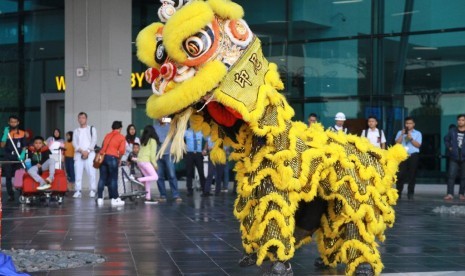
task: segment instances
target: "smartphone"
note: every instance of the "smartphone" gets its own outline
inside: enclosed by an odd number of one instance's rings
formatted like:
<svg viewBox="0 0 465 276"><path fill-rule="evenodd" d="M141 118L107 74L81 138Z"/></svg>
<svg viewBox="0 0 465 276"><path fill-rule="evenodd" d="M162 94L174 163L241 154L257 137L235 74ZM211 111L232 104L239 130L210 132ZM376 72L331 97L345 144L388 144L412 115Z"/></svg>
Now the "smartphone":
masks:
<svg viewBox="0 0 465 276"><path fill-rule="evenodd" d="M171 122L171 118L167 117L163 117L165 118L162 118L162 122L165 123L170 123Z"/></svg>
<svg viewBox="0 0 465 276"><path fill-rule="evenodd" d="M408 134L409 131L407 127L406 127L404 131L405 131L405 134Z"/></svg>

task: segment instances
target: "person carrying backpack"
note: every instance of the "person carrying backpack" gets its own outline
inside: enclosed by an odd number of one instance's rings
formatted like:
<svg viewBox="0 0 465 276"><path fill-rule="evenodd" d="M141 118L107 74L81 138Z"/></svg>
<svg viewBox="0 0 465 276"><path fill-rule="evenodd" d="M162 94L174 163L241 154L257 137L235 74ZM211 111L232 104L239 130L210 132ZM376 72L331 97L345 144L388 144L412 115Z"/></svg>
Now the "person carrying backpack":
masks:
<svg viewBox="0 0 465 276"><path fill-rule="evenodd" d="M377 118L374 116L369 116L367 122L368 120L368 128L364 130L363 130L361 135L362 137L366 137L370 142L372 144L376 147L383 149L387 148L386 147L386 139L383 130L377 128L378 122Z"/></svg>
<svg viewBox="0 0 465 276"><path fill-rule="evenodd" d="M75 183L75 192L72 198L81 198L82 179L84 170L85 170L89 178L89 188L90 192L89 194L90 198L94 198L96 194L97 189L96 174L96 170L93 166L93 162L96 153L95 148L97 141L97 131L95 127L87 124L87 114L81 111L78 115L78 119L79 127L74 130L73 133L72 143L75 150L74 159Z"/></svg>

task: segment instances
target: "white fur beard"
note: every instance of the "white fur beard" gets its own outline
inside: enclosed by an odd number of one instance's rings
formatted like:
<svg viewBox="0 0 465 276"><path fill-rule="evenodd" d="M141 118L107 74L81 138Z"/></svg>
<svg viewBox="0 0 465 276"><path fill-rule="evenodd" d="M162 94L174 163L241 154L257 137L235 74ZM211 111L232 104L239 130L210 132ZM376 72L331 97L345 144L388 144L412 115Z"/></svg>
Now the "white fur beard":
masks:
<svg viewBox="0 0 465 276"><path fill-rule="evenodd" d="M190 117L194 111L194 110L191 106L182 112L174 116L171 122L170 129L165 140L161 146L157 154L157 158L161 158L166 150L170 141L172 142L170 150L170 154L172 157L174 162L178 162L182 160L183 156L186 152L186 145L184 141L184 134L187 128L187 126Z"/></svg>

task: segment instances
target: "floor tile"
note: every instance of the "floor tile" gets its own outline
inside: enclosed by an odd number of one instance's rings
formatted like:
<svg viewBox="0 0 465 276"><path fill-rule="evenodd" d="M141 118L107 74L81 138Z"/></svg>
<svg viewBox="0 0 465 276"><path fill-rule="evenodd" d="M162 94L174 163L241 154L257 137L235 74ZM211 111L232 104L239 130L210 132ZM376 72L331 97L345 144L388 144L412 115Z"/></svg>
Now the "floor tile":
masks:
<svg viewBox="0 0 465 276"><path fill-rule="evenodd" d="M102 208L97 208L94 201L86 197L79 199L66 198L63 206L21 206L15 203L4 203L3 208L2 233L1 248L71 250L90 252L103 255L107 258L105 263L73 269L57 271L30 273L35 276L76 275L159 275L163 276L190 275L261 275L271 265L267 261L260 267L253 266L244 268L238 267L238 261L243 255L238 223L232 213L234 197L229 194L223 194L218 197L202 198L197 195L192 198L186 198L184 190L181 195L187 199L180 203L169 202L153 206L128 202L123 208L113 208L106 205ZM435 214L431 211L436 207L452 205L441 200L442 195L429 192L427 185L417 190L414 202L402 198L395 207L397 217L394 227L386 231L387 240L379 245L385 267L383 274L396 275L413 275L454 271L465 275L465 236L463 232L465 225L465 217ZM294 275L344 275L344 265L339 265L335 268L320 270L313 266L314 259L319 256L316 243L311 243L296 251L292 262ZM465 204L460 201L452 204Z"/></svg>

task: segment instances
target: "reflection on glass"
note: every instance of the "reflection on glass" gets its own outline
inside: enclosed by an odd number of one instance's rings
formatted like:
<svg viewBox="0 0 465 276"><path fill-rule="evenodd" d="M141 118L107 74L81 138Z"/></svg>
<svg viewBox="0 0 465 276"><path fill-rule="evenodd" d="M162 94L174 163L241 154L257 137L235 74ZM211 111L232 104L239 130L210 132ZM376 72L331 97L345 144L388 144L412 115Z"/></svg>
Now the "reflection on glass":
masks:
<svg viewBox="0 0 465 276"><path fill-rule="evenodd" d="M449 28L459 28L465 26L465 17L462 15L465 8L465 2L462 0L450 0L446 1L442 0L391 0L387 1L380 1L380 3L384 3L384 16L385 20L384 25L384 33L393 33L417 31L430 30L435 29L437 30ZM409 17L411 17L411 22L406 26L402 27L404 22Z"/></svg>
<svg viewBox="0 0 465 276"><path fill-rule="evenodd" d="M465 92L465 80L463 76L465 73L465 32L452 32L450 33L445 33L422 35L413 35L409 36L408 44L404 47L399 40L388 38L384 40L385 47L385 83L388 94L396 92L396 85L401 87L400 91L404 94L427 94L454 93ZM437 101L431 97L423 100L427 103ZM396 78L396 74L399 70L403 72L400 79ZM402 51L406 52L405 56L399 55ZM400 67L403 63L404 67Z"/></svg>
<svg viewBox="0 0 465 276"><path fill-rule="evenodd" d="M344 40L338 41L311 43L305 44L305 53L307 54L304 61L304 67L296 72L303 74L304 78L305 96L310 97L324 96L322 97L337 96L362 95L369 94L370 87L369 86L370 66L371 60L368 40Z"/></svg>

